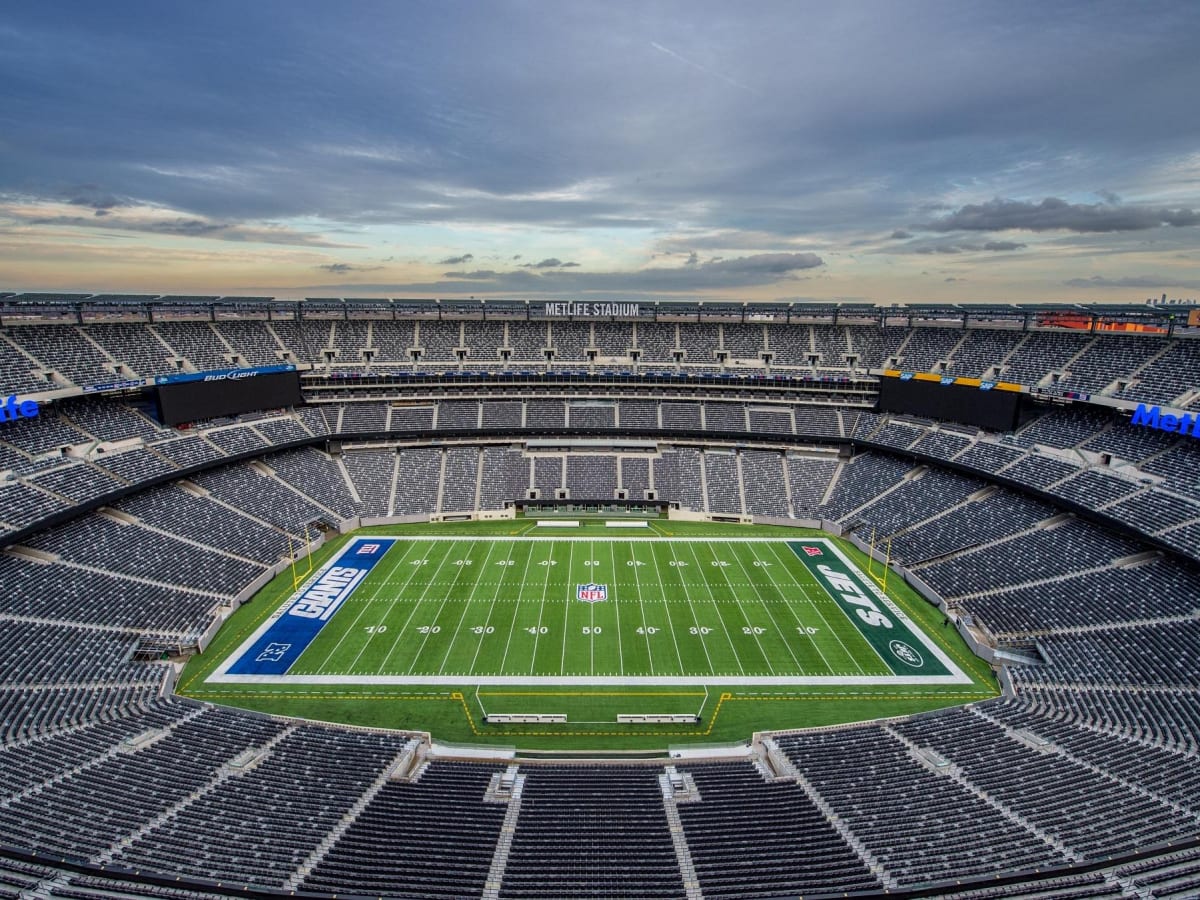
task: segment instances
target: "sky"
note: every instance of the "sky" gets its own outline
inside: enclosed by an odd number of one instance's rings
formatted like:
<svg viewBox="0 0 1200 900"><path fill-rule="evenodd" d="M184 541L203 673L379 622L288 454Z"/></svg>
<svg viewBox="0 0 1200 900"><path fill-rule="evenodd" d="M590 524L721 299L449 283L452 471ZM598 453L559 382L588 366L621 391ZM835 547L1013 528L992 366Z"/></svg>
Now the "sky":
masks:
<svg viewBox="0 0 1200 900"><path fill-rule="evenodd" d="M0 5L0 290L322 296L990 302L1140 302L1148 297L1200 297L1200 2L875 1L757 2L453 2L53 2Z"/></svg>

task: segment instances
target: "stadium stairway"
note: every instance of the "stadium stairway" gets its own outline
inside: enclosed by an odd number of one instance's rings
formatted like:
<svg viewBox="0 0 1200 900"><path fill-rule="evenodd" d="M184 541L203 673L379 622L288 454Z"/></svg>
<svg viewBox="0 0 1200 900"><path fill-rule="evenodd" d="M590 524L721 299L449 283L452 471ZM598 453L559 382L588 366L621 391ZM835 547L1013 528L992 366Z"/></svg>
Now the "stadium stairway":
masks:
<svg viewBox="0 0 1200 900"><path fill-rule="evenodd" d="M765 780L793 782L799 786L848 845L863 861L885 889L896 889L898 881L871 850L859 839L850 826L809 780L795 766L771 736L762 739L762 747L775 773L760 759L756 758L755 763Z"/></svg>
<svg viewBox="0 0 1200 900"><path fill-rule="evenodd" d="M687 900L703 900L703 895L693 859L678 809L677 800L672 782L672 777L679 777L675 768L671 765L658 777L662 790L663 804L667 822L686 894ZM689 798L690 803L699 798L694 795Z"/></svg>
<svg viewBox="0 0 1200 900"><path fill-rule="evenodd" d="M1000 727L1013 738L1034 747L1039 751L1053 753L1104 778L1115 782L1135 794L1168 806L1177 815L1186 820L1189 819L1200 828L1200 815L1180 805L1169 797L1123 778L1118 774L1094 764L1051 741L1045 745L1036 745L1030 741L1028 736L1033 734L1022 729L1015 729L1008 723L992 715L975 705L965 707L971 713L991 724Z"/></svg>
<svg viewBox="0 0 1200 900"><path fill-rule="evenodd" d="M957 603L974 599L984 596L993 596L1069 580L1082 576L1096 574L1114 569L1113 563L1109 562L1101 565L1059 574L1043 578L1006 586L1002 588L994 588L963 594L955 595L946 598ZM1059 632L1070 629L1059 628L1054 630ZM941 557L943 561L949 557ZM1107 627L1112 627L1110 622Z"/></svg>
<svg viewBox="0 0 1200 900"><path fill-rule="evenodd" d="M1068 847L1052 835L967 778L956 765L949 765L937 768L930 767L930 771L950 778L965 790L978 797L1007 819L1048 845L1066 861L1073 863L1083 862L1084 857L1076 851ZM920 746L906 736L889 726L884 726L883 731L904 744L915 757L920 760L926 759Z"/></svg>
<svg viewBox="0 0 1200 900"><path fill-rule="evenodd" d="M509 766L506 775L512 780L504 818L501 825L496 847L485 883L482 900L499 900L503 879L517 826L522 802L525 776L520 773L517 766Z"/></svg>
<svg viewBox="0 0 1200 900"><path fill-rule="evenodd" d="M18 793L7 796L0 800L0 805L10 806L41 792L50 786L62 782L90 769L101 765L122 752L122 743L114 743L103 752L71 767L55 773L53 777L32 785ZM187 713L172 724L171 729L198 717L203 712L203 708L198 707ZM83 722L66 728L54 730L53 735L94 727L95 722ZM35 737L10 743L5 746L10 749L25 744L33 744L48 737L50 734L40 734Z"/></svg>
<svg viewBox="0 0 1200 900"><path fill-rule="evenodd" d="M304 880L320 863L329 851L338 841L380 791L397 773L406 771L420 741L414 737L398 752L390 764L386 766L336 824L298 867L291 877L283 884L283 890L290 891L299 890Z"/></svg>
<svg viewBox="0 0 1200 900"><path fill-rule="evenodd" d="M135 830L126 834L88 861L94 864L105 865L111 863L116 855L143 837L152 833L197 801L218 788L230 778L240 774L241 770L234 765L232 759L221 766L208 781L174 804L164 809L152 819L145 822ZM239 752L238 757L254 756L250 766L257 765L278 744L295 732L299 726L292 725L281 730L264 744Z"/></svg>

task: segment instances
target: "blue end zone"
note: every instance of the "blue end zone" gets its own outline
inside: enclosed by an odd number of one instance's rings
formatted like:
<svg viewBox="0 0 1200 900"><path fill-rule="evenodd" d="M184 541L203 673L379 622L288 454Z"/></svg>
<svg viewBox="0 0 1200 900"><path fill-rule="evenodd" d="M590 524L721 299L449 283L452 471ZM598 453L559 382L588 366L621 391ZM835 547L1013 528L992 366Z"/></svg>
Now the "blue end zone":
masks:
<svg viewBox="0 0 1200 900"><path fill-rule="evenodd" d="M249 675L283 675L290 668L333 615L395 542L394 538L359 538L350 543L339 555L322 569L316 579L277 616L270 626L228 670L228 674Z"/></svg>

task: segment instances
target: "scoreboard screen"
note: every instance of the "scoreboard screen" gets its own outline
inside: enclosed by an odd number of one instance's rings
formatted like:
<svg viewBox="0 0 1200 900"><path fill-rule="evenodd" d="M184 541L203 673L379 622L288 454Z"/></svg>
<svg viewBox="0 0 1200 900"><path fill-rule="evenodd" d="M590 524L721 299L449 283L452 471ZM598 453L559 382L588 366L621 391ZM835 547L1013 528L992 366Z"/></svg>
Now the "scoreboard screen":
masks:
<svg viewBox="0 0 1200 900"><path fill-rule="evenodd" d="M302 402L299 373L294 370L249 376L244 378L208 381L194 380L168 384L160 384L157 388L160 421L169 426L261 410L296 406Z"/></svg>
<svg viewBox="0 0 1200 900"><path fill-rule="evenodd" d="M880 382L879 411L898 413L977 426L995 431L1011 431L1018 425L1022 396L1019 392L1001 390L983 390L978 387L959 384L943 384L937 381L883 377Z"/></svg>

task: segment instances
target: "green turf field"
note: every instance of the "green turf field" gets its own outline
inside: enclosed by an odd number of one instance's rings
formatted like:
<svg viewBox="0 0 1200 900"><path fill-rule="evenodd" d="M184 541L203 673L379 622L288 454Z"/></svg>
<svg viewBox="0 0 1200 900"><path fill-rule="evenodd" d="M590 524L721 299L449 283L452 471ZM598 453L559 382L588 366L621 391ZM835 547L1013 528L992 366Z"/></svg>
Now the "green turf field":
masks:
<svg viewBox="0 0 1200 900"><path fill-rule="evenodd" d="M845 718L864 718L862 703L905 711L991 696L995 687L952 629L940 628L941 616L894 577L885 595L866 573L865 558L843 542L791 529L656 523L649 529L541 528L510 522L507 527L482 525L372 529L396 540L283 674L231 675L228 670L296 599L289 580L268 587L256 615L235 631L228 624L204 660L189 667L182 682L184 693L235 704L367 724L429 729L449 740L538 738L538 744L595 735L595 745L612 747L745 738L754 727L777 728L809 723L774 700L838 702ZM689 726L617 725L618 715L696 715ZM565 715L566 723L497 726L485 718L500 715ZM313 579L337 563L336 547L324 550Z"/></svg>

